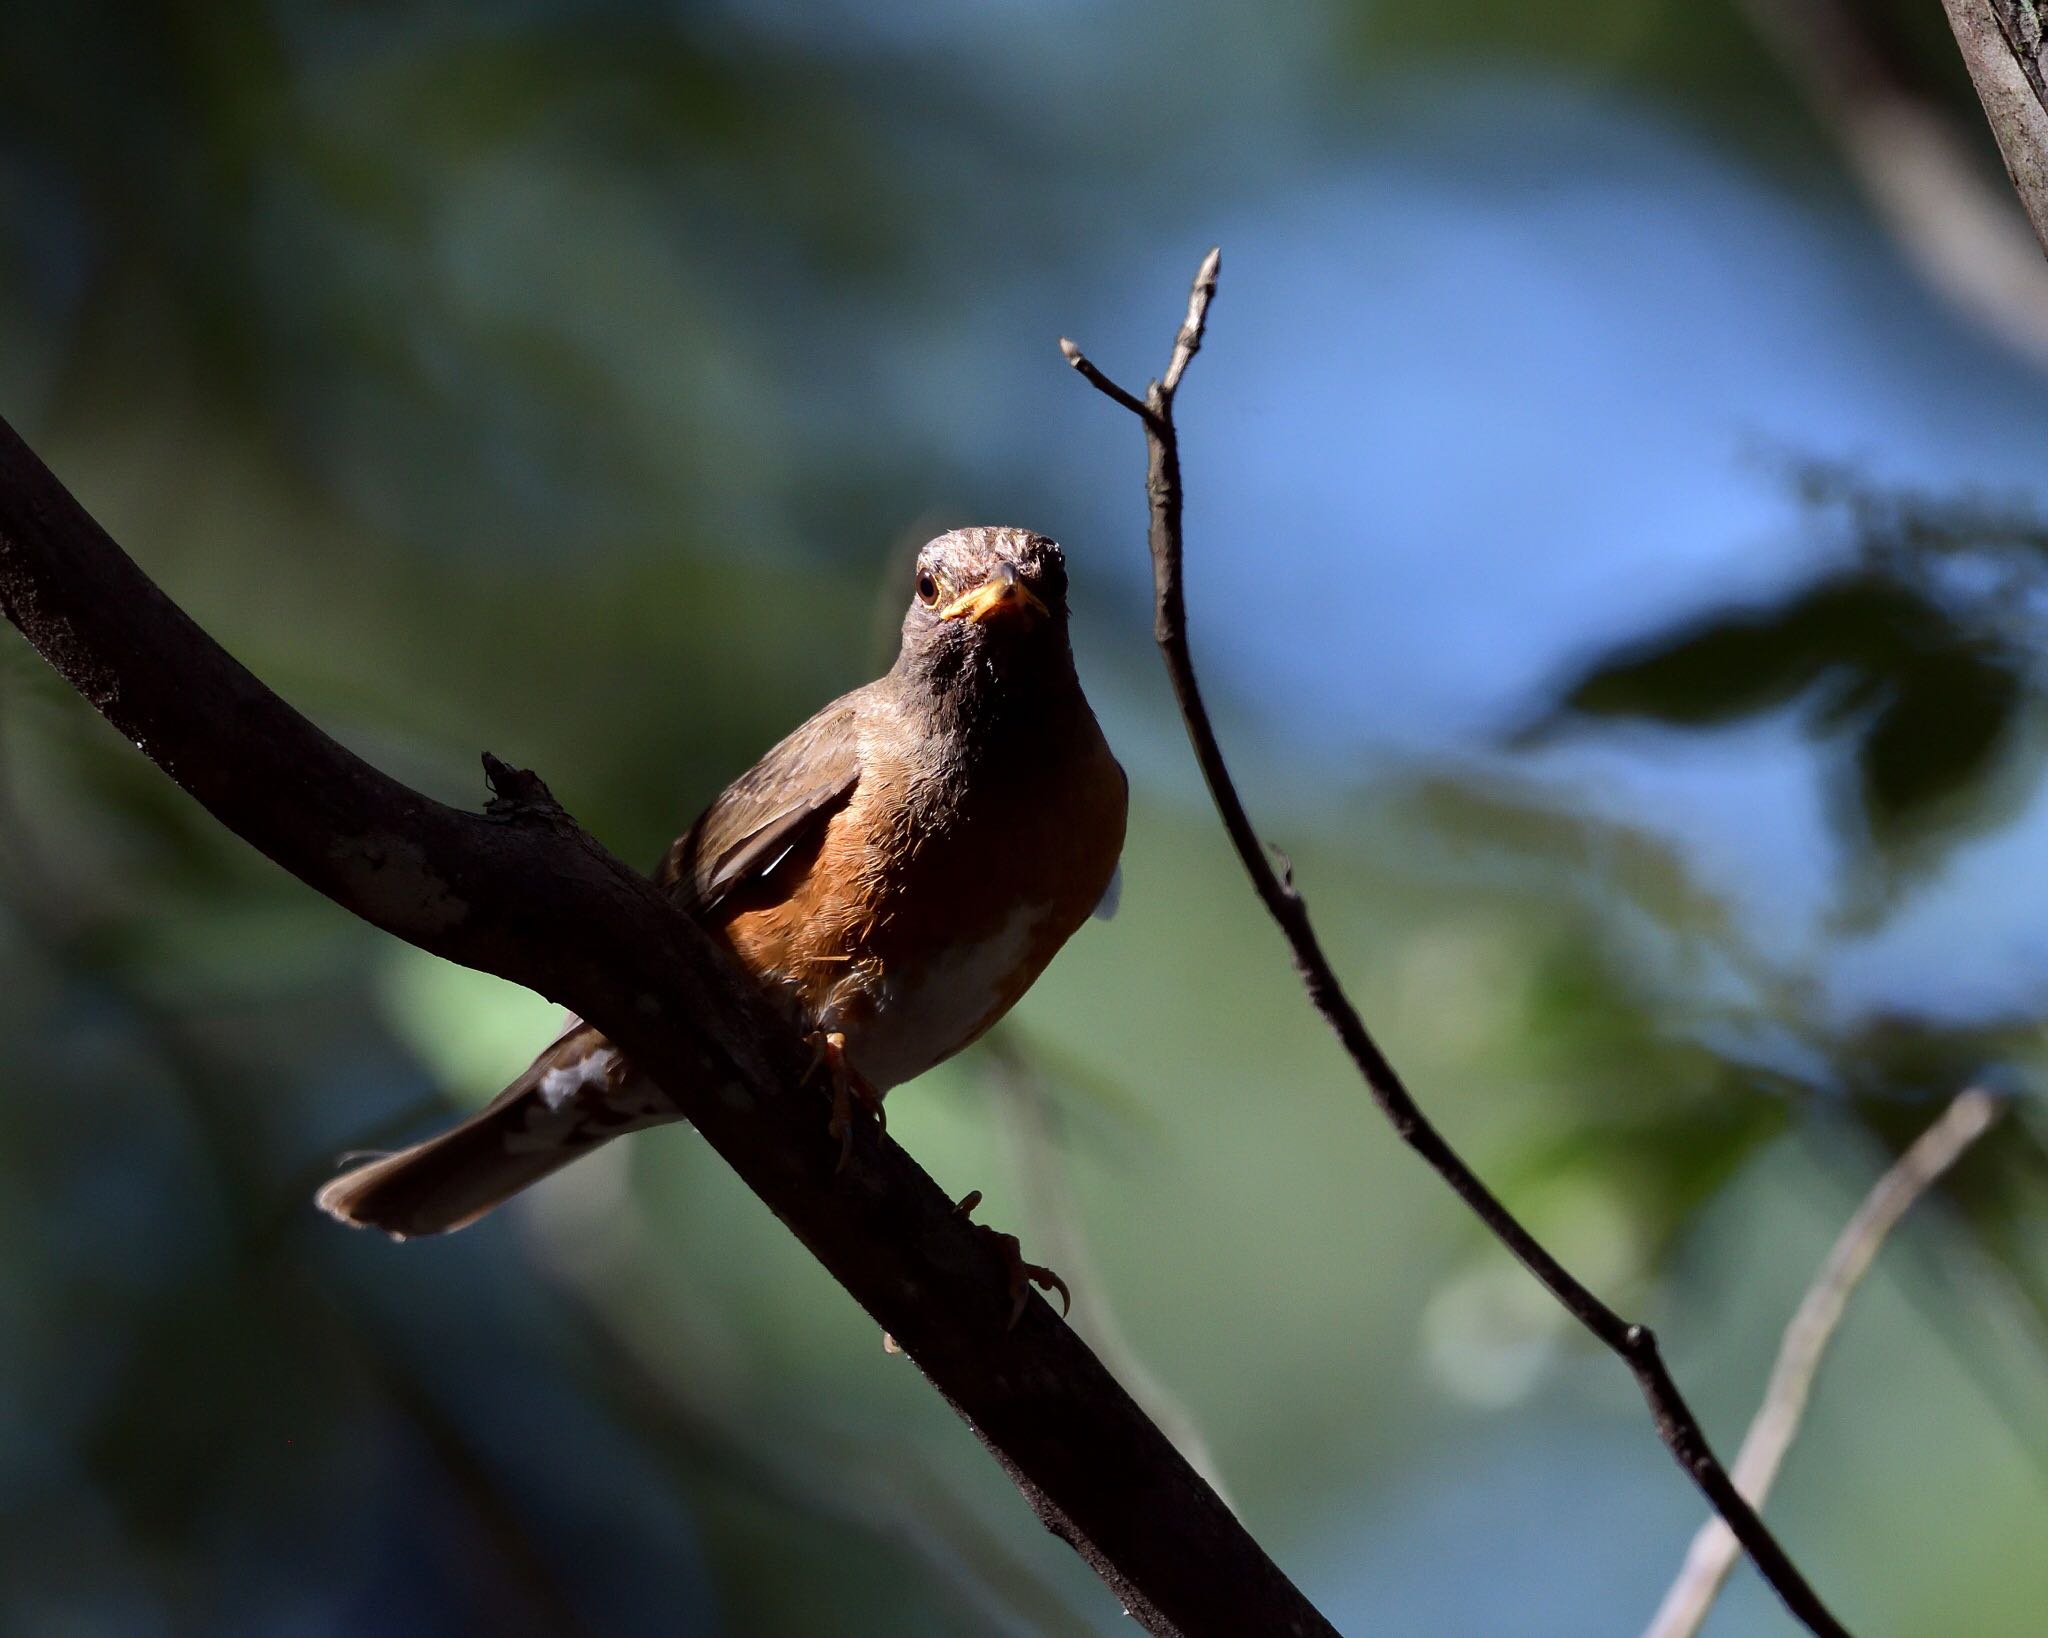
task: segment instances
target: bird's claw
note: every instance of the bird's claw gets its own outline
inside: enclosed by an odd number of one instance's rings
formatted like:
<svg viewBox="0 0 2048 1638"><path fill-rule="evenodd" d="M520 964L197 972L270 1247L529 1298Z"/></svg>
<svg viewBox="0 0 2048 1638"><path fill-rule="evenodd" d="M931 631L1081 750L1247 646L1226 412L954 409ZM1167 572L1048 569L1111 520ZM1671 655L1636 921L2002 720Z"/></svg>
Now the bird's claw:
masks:
<svg viewBox="0 0 2048 1638"><path fill-rule="evenodd" d="M875 1119L879 1135L887 1134L882 1095L847 1062L844 1034L838 1031L817 1031L812 1038L814 1055L809 1074L815 1076L821 1068L827 1073L832 1097L832 1112L827 1133L839 1141L840 1153L834 1172L843 1170L851 1156L853 1139L853 1110L856 1103Z"/></svg>
<svg viewBox="0 0 2048 1638"><path fill-rule="evenodd" d="M1071 1312L1071 1293L1063 1279L1051 1268L1028 1262L1023 1257L1018 1236L976 1223L977 1229L994 1239L1005 1263L1012 1305L1006 1329L1014 1329L1025 1311L1032 1284L1049 1293L1057 1290L1062 1300L1062 1318ZM970 1218L982 1199L982 1190L972 1190L957 1203L955 1210Z"/></svg>

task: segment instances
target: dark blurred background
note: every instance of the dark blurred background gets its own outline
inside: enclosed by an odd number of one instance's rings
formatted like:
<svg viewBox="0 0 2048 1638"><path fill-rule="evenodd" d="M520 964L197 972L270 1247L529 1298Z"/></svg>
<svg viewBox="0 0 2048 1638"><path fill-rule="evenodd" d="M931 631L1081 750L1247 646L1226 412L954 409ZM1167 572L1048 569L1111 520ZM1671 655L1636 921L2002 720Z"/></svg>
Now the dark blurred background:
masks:
<svg viewBox="0 0 2048 1638"><path fill-rule="evenodd" d="M1200 795L1150 646L1138 432L1061 364L1061 332L1126 381L1160 368L1201 251L1226 249L1210 340L1183 393L1193 635L1239 771L1386 1045L1468 1155L1605 1296L1655 1321L1713 1436L1733 1451L1799 1290L1886 1159L1965 1084L1996 1086L2018 1109L1899 1234L1849 1317L1769 1516L1859 1633L2037 1635L2048 1609L2048 1170L2041 1161L2048 978L2048 271L2012 206L1937 6L1800 0L1178 4L78 4L0 17L0 409L200 622L348 744L439 796L480 801L479 750L533 767L612 848L648 863L712 793L811 708L887 663L907 549L952 524L1025 523L1068 543L1083 677L1134 780L1122 915L1079 936L997 1039L893 1098L891 1132L1077 1286L1080 1323L1219 1479L1253 1530L1343 1628L1393 1634L1626 1634L1647 1618L1701 1512L1632 1390L1387 1133L1304 1002ZM1122 1618L905 1361L686 1129L634 1138L452 1241L397 1247L337 1229L306 1203L338 1152L419 1132L515 1073L552 1024L547 1004L373 935L226 836L3 633L0 671L0 1629L11 1634L1112 1634ZM1745 1568L1710 1630L1789 1630Z"/></svg>

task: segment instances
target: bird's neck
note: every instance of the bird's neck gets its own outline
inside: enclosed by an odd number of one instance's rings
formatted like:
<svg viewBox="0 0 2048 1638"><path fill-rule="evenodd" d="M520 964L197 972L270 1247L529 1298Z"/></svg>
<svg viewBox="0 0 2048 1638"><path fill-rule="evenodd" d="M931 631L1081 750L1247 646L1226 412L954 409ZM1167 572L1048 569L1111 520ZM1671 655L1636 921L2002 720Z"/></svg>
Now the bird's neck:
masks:
<svg viewBox="0 0 2048 1638"><path fill-rule="evenodd" d="M1002 653L968 650L946 655L903 656L894 671L898 686L920 696L926 718L935 734L977 747L1062 731L1077 711L1086 711L1070 648L1063 637Z"/></svg>

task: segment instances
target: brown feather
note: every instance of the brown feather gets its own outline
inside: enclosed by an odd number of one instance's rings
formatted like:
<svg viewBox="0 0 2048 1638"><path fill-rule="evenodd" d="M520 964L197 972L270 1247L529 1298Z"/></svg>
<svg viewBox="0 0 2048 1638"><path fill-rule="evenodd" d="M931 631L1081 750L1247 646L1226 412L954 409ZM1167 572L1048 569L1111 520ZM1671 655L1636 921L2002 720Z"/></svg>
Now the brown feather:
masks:
<svg viewBox="0 0 2048 1638"><path fill-rule="evenodd" d="M404 1238L450 1231L467 1225L519 1191L614 1137L675 1116L664 1100L642 1083L637 1090L616 1073L617 1059L600 1033L574 1022L515 1081L475 1115L434 1138L343 1172L319 1191L315 1204L341 1221ZM546 1090L551 1073L570 1091L551 1099Z"/></svg>

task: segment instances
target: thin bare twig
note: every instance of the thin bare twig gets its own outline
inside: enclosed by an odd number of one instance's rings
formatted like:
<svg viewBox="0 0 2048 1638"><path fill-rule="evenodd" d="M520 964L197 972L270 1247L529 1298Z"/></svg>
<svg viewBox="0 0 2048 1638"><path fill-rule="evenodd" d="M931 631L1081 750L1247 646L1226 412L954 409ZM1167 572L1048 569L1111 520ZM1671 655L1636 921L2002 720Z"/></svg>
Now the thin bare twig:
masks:
<svg viewBox="0 0 2048 1638"><path fill-rule="evenodd" d="M1884 1174L1840 1234L1788 1325L1762 1401L1732 1468L1734 1484L1751 1504L1761 1508L1798 1430L1821 1361L1854 1292L1892 1230L1919 1197L1998 1119L2003 1107L1985 1091L1973 1089L1960 1094ZM1706 1618L1740 1551L1724 1520L1708 1519L1694 1537L1683 1566L1645 1632L1645 1638L1692 1638Z"/></svg>
<svg viewBox="0 0 2048 1638"><path fill-rule="evenodd" d="M1060 342L1061 349L1068 360L1089 382L1113 400L1148 422L1152 413L1145 404L1106 377L1069 340L1062 338Z"/></svg>
<svg viewBox="0 0 2048 1638"><path fill-rule="evenodd" d="M1310 999L1339 1038L1396 1133L1428 1163L1506 1246L1583 1326L1630 1366L1648 1403L1659 1436L1732 1529L1786 1605L1812 1632L1834 1638L1845 1633L1756 1514L1735 1489L1663 1362L1654 1336L1647 1326L1626 1321L1578 1280L1507 1210L1428 1120L1348 998L1323 950L1291 871L1283 881L1254 830L1221 752L1191 663L1183 585L1182 484L1173 403L1183 370L1198 347L1217 279L1221 251L1212 249L1196 276L1166 376L1150 385L1142 402L1119 388L1108 395L1127 408L1136 405L1148 446L1149 543L1155 582L1155 634L1198 763L1221 820L1260 900L1285 937ZM1071 341L1061 339L1061 351L1092 384L1108 382Z"/></svg>

